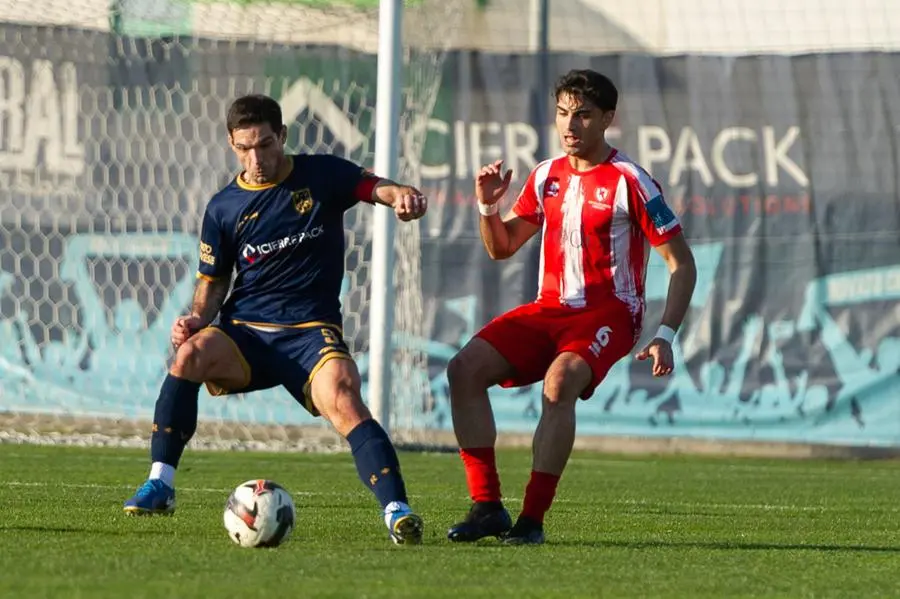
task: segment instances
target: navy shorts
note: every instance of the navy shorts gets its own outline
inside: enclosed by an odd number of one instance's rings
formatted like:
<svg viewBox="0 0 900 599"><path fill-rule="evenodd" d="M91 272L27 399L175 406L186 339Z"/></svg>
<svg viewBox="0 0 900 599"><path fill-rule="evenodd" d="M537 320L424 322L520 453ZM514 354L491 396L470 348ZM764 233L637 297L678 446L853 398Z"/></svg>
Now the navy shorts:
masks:
<svg viewBox="0 0 900 599"><path fill-rule="evenodd" d="M314 416L320 415L313 404L309 387L313 376L324 363L332 359L352 359L339 326L325 323L311 323L307 325L276 329L264 329L228 322L218 322L211 327L229 338L233 343L248 376L249 383L241 389L227 389L210 382L206 384L211 395L218 396L240 393L245 393L272 388L281 385Z"/></svg>

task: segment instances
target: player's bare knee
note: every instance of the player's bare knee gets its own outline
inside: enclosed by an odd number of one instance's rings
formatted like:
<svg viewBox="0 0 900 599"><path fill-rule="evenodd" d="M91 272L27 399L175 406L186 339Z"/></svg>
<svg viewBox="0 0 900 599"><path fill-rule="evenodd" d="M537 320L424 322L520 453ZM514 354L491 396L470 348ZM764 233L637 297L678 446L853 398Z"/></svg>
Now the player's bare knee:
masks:
<svg viewBox="0 0 900 599"><path fill-rule="evenodd" d="M477 360L463 350L451 359L448 365L447 373L450 390L450 401L456 403L470 401L473 395L472 391L483 391L491 386L485 379L483 371L480 367Z"/></svg>
<svg viewBox="0 0 900 599"><path fill-rule="evenodd" d="M169 371L172 375L180 378L197 382L204 382L206 376L207 364L202 347L196 343L189 341L179 347Z"/></svg>
<svg viewBox="0 0 900 599"><path fill-rule="evenodd" d="M543 397L544 403L550 408L567 406L569 405L574 406L578 394L575 390L575 386L571 380L567 380L564 374L553 374L546 377L544 382Z"/></svg>
<svg viewBox="0 0 900 599"><path fill-rule="evenodd" d="M496 373L497 367L493 362L483 346L475 340L464 347L449 361L447 371L448 381L452 389L462 389L475 388L483 390L497 383L498 377Z"/></svg>
<svg viewBox="0 0 900 599"><path fill-rule="evenodd" d="M447 372L448 381L451 387L457 387L465 383L465 373L467 369L466 362L468 361L464 351L461 351L452 357L448 363Z"/></svg>
<svg viewBox="0 0 900 599"><path fill-rule="evenodd" d="M342 377L336 382L334 399L332 403L333 412L338 416L342 418L357 418L367 414L367 409L361 398L360 382L350 377Z"/></svg>
<svg viewBox="0 0 900 599"><path fill-rule="evenodd" d="M371 415L361 396L361 380L353 362L340 360L333 360L314 377L312 385L313 400L316 407L324 418L330 422L340 434L345 435L361 421L368 419Z"/></svg>
<svg viewBox="0 0 900 599"><path fill-rule="evenodd" d="M590 367L579 357L564 355L552 365L544 379L543 389L544 403L551 407L574 406L580 394L590 382L591 376Z"/></svg>

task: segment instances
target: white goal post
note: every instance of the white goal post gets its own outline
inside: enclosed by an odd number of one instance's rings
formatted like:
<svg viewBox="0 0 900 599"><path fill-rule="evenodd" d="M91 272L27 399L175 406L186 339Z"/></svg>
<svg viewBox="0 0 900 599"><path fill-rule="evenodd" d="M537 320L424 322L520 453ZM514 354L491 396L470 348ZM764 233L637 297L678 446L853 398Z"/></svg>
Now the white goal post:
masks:
<svg viewBox="0 0 900 599"><path fill-rule="evenodd" d="M373 291L370 312L370 337L369 404L374 417L390 432L390 420L392 343L394 291L393 278L395 218L387 208L376 207L372 245L371 286ZM375 146L375 173L396 180L399 164L399 104L402 88L402 28L403 0L380 0Z"/></svg>

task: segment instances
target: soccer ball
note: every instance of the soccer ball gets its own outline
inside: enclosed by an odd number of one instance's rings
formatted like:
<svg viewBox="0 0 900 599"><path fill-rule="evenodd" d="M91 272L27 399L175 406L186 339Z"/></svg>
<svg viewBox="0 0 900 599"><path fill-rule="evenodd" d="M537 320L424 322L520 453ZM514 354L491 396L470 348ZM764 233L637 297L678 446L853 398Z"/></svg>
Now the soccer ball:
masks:
<svg viewBox="0 0 900 599"><path fill-rule="evenodd" d="M236 487L227 500L224 512L224 524L230 538L237 544L243 547L275 547L283 543L290 537L295 522L295 506L290 494L282 487L276 483L268 480L249 480Z"/></svg>

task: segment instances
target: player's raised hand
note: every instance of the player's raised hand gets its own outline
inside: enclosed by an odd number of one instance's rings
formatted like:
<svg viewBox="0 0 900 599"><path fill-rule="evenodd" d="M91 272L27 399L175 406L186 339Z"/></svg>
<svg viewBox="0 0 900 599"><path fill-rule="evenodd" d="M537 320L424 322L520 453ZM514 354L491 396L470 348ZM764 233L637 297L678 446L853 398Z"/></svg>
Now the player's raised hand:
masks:
<svg viewBox="0 0 900 599"><path fill-rule="evenodd" d="M672 348L670 343L664 339L657 337L650 341L646 347L635 356L637 360L642 361L652 358L652 375L658 377L670 375L674 368L674 360Z"/></svg>
<svg viewBox="0 0 900 599"><path fill-rule="evenodd" d="M494 204L500 201L510 185L512 174L511 168L502 173L503 161L498 160L493 163L482 167L476 176L476 195L478 202L489 205Z"/></svg>
<svg viewBox="0 0 900 599"><path fill-rule="evenodd" d="M196 332L203 327L203 323L200 317L196 315L190 315L177 318L173 324L171 331L171 341L174 348L177 349L191 337Z"/></svg>
<svg viewBox="0 0 900 599"><path fill-rule="evenodd" d="M418 190L412 187L406 186L398 187L394 200L393 206L398 219L405 222L421 218L427 212L427 198Z"/></svg>

